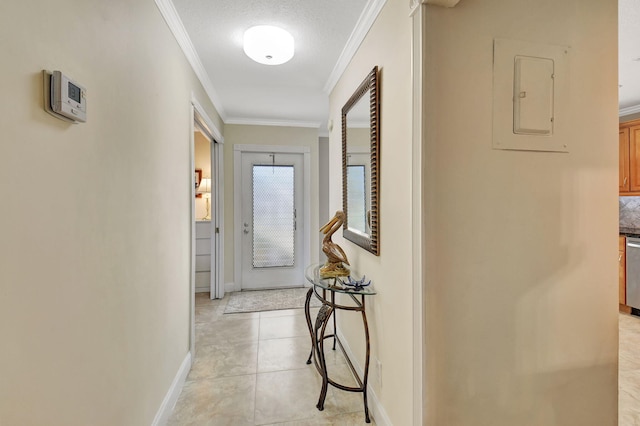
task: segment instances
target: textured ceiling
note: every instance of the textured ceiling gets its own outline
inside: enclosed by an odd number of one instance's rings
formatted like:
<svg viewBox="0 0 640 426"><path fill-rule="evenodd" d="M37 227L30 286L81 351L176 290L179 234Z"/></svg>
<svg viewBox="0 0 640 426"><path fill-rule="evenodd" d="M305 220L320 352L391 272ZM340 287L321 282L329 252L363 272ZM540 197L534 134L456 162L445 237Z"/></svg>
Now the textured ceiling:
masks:
<svg viewBox="0 0 640 426"><path fill-rule="evenodd" d="M621 109L640 105L640 1L636 0L619 0L619 84L623 86L619 90L619 105Z"/></svg>
<svg viewBox="0 0 640 426"><path fill-rule="evenodd" d="M325 123L328 115L328 96L323 89L368 0L188 0L187 0L173 0L174 5L208 75L224 109L227 122L246 122L279 121L303 123ZM247 57L243 52L242 39L244 31L252 26L265 24L278 26L290 32L295 40L295 54L292 60L282 65L274 66L258 64Z"/></svg>

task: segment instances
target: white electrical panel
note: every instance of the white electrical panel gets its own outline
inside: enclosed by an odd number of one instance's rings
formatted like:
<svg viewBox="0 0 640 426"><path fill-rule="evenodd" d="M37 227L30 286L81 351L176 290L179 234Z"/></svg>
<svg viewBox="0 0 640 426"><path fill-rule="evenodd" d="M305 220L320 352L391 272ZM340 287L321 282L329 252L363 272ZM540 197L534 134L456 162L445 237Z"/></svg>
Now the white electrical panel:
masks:
<svg viewBox="0 0 640 426"><path fill-rule="evenodd" d="M568 152L569 127L568 118L568 47L533 43L502 39L494 39L493 95L493 147L497 149Z"/></svg>
<svg viewBox="0 0 640 426"><path fill-rule="evenodd" d="M514 134L549 135L553 133L553 107L554 101L553 84L554 63L553 59L524 56L516 56L514 67Z"/></svg>

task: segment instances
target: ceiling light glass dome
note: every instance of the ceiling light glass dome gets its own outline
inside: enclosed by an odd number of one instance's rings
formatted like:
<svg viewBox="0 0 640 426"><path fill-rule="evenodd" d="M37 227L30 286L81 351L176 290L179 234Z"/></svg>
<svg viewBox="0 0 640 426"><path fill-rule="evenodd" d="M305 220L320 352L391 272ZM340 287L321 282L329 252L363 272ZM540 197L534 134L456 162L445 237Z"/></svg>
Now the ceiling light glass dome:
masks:
<svg viewBox="0 0 640 426"><path fill-rule="evenodd" d="M244 51L247 56L259 63L269 65L278 65L288 62L294 55L294 40L291 34L281 28L265 25L251 27L244 32Z"/></svg>

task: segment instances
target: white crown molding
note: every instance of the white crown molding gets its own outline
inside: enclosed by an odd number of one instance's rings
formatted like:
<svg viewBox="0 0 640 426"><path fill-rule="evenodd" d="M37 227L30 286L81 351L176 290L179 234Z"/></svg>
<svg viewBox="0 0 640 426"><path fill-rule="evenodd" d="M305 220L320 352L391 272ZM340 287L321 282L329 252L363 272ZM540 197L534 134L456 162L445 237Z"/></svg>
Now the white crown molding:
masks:
<svg viewBox="0 0 640 426"><path fill-rule="evenodd" d="M323 89L326 94L330 94L347 67L353 57L384 6L387 0L369 0L339 57Z"/></svg>
<svg viewBox="0 0 640 426"><path fill-rule="evenodd" d="M448 7L454 7L458 4L460 0L422 0L423 3L437 6Z"/></svg>
<svg viewBox="0 0 640 426"><path fill-rule="evenodd" d="M454 7L461 1L459 0L410 0L410 14L412 16L416 9L421 5L431 5L445 7L449 8Z"/></svg>
<svg viewBox="0 0 640 426"><path fill-rule="evenodd" d="M224 124L247 125L272 126L281 127L292 127L315 128L319 128L322 122L310 122L290 120L270 120L262 119L240 118L228 118Z"/></svg>
<svg viewBox="0 0 640 426"><path fill-rule="evenodd" d="M637 113L640 113L640 105L636 105L634 106L628 107L620 109L619 110L619 117L621 117Z"/></svg>
<svg viewBox="0 0 640 426"><path fill-rule="evenodd" d="M205 122L201 124L209 128L206 130L211 133L211 137L218 143L224 143L224 138L220 130L211 119L206 112L204 108L198 100L193 92L192 93L191 98L193 107L198 114Z"/></svg>
<svg viewBox="0 0 640 426"><path fill-rule="evenodd" d="M234 152L273 153L295 153L310 154L311 150L311 146L299 145L268 145L246 144L235 144L233 148Z"/></svg>
<svg viewBox="0 0 640 426"><path fill-rule="evenodd" d="M191 66L221 118L225 122L226 114L219 97L213 86L205 69L201 61L173 4L171 0L154 0L157 6L168 26L182 50Z"/></svg>

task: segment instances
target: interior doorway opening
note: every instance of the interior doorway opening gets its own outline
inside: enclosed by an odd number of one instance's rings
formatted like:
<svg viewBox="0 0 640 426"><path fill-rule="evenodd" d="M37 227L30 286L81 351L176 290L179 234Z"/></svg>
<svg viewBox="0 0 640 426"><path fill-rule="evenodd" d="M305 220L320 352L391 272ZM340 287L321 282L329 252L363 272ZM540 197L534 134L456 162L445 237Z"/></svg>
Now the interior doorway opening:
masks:
<svg viewBox="0 0 640 426"><path fill-rule="evenodd" d="M224 287L222 283L221 262L222 242L220 237L221 231L221 211L220 207L222 195L221 176L221 147L207 125L204 118L195 110L193 139L194 145L194 177L195 201L194 205L195 237L195 292L209 292L211 299L224 297Z"/></svg>

